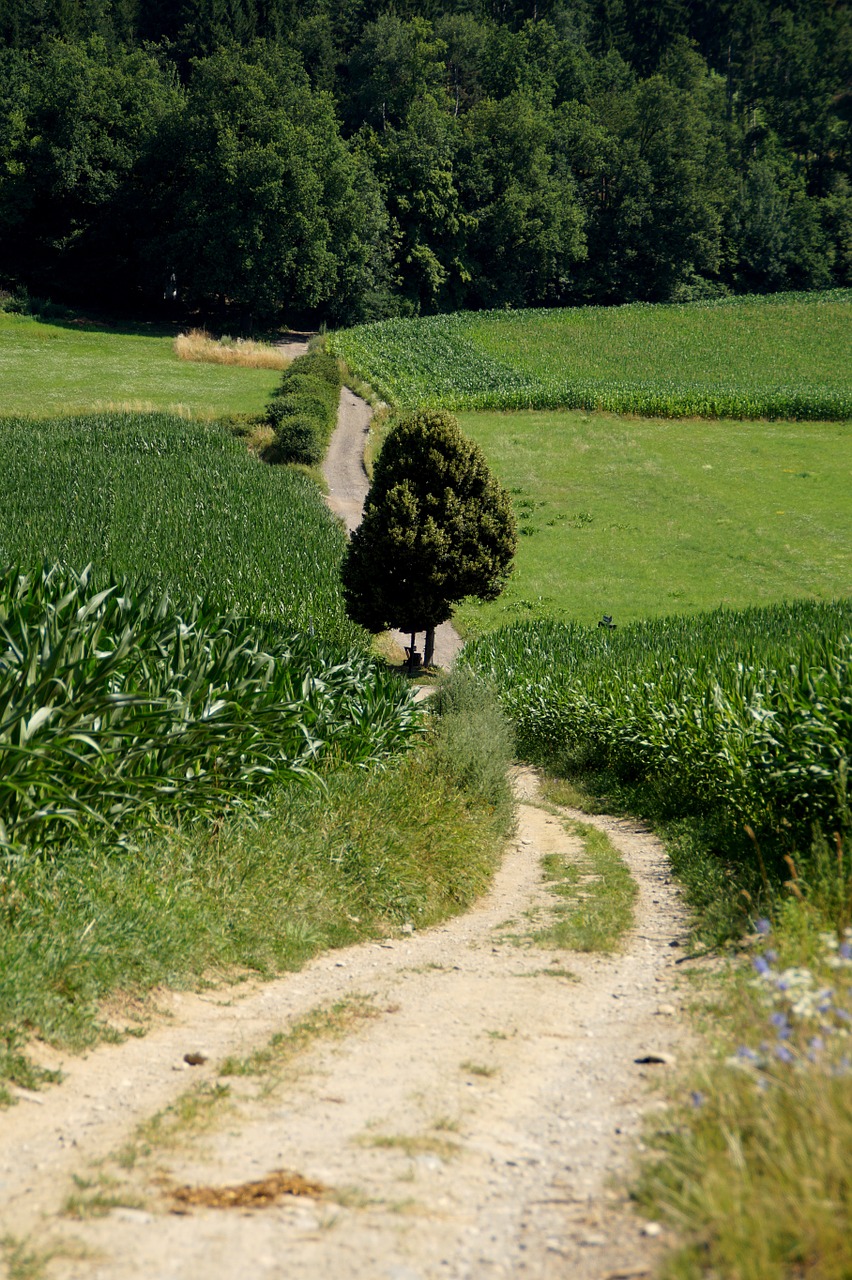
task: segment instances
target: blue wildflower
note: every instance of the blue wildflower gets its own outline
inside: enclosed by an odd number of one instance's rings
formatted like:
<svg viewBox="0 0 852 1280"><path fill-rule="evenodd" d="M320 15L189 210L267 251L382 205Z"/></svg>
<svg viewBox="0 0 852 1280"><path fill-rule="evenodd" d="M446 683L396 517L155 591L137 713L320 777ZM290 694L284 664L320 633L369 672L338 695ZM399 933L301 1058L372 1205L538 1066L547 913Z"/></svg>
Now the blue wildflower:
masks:
<svg viewBox="0 0 852 1280"><path fill-rule="evenodd" d="M775 1047L775 1053L779 1060L786 1063L791 1063L794 1059L794 1055L786 1044L779 1042Z"/></svg>
<svg viewBox="0 0 852 1280"><path fill-rule="evenodd" d="M752 961L754 969L760 974L763 975L768 974L770 967L765 958L761 956L756 956Z"/></svg>
<svg viewBox="0 0 852 1280"><path fill-rule="evenodd" d="M737 1048L736 1056L741 1059L749 1061L758 1061L758 1055L754 1050L747 1046L742 1045Z"/></svg>
<svg viewBox="0 0 852 1280"><path fill-rule="evenodd" d="M777 963L778 959L778 953L773 949L769 949L764 952L765 958L770 965Z"/></svg>
<svg viewBox="0 0 852 1280"><path fill-rule="evenodd" d="M838 951L839 956L847 960L852 959L852 944L845 941L840 944Z"/></svg>
<svg viewBox="0 0 852 1280"><path fill-rule="evenodd" d="M771 922L766 918L759 918L757 921L755 926L757 933L766 936L771 932Z"/></svg>
<svg viewBox="0 0 852 1280"><path fill-rule="evenodd" d="M692 1106L696 1108L701 1107L705 1101L705 1097L702 1092L695 1090L691 1092L690 1097Z"/></svg>

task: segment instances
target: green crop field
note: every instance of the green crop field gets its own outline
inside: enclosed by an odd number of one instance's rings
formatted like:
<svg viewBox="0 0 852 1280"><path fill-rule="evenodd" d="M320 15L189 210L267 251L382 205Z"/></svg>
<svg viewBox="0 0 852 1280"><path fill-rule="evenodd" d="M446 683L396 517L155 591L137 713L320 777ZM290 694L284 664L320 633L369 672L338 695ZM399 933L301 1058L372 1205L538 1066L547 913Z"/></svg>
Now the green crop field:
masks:
<svg viewBox="0 0 852 1280"><path fill-rule="evenodd" d="M222 425L187 421L161 414L92 414L64 420L0 419L0 565L39 566L43 561L61 562L78 571L93 561L97 578L116 573L172 593L182 601L200 594L224 609L278 622L287 629L314 630L341 645L363 644L364 636L345 619L338 581L338 567L344 544L343 534L326 509L316 485L302 474L262 464Z"/></svg>
<svg viewBox="0 0 852 1280"><path fill-rule="evenodd" d="M665 794L669 809L691 814L718 807L740 830L745 822L765 832L794 831L806 843L812 822L821 821L829 831L841 830L848 817L843 779L852 753L852 638L852 601L821 604L807 602L741 611L720 610L697 617L673 616L611 630L562 623L530 622L490 634L464 649L463 662L494 683L515 724L523 757L580 769L607 767L625 779L652 778Z"/></svg>
<svg viewBox="0 0 852 1280"><path fill-rule="evenodd" d="M333 335L333 349L345 358L353 370L392 403L406 407L440 407L452 409L586 408L669 417L714 417L840 420L852 417L852 363L849 358L852 290L834 290L821 293L785 294L676 305L633 304L622 306L510 312L466 313L415 320L391 320L357 327Z"/></svg>
<svg viewBox="0 0 852 1280"><path fill-rule="evenodd" d="M852 593L852 459L847 428L841 424L694 422L628 419L599 414L518 412L463 414L461 428L479 444L512 496L520 531L515 573L504 595L490 605L464 605L457 616L464 632L474 634L516 618L548 616L594 622L605 612L621 622L679 611L693 612L719 606L742 607L801 597L827 599Z"/></svg>
<svg viewBox="0 0 852 1280"><path fill-rule="evenodd" d="M124 332L87 324L52 324L0 311L0 415L35 415L43 417L101 409L165 410L206 418L235 413L260 414L281 376L278 371L182 361L173 353L173 337L144 331Z"/></svg>

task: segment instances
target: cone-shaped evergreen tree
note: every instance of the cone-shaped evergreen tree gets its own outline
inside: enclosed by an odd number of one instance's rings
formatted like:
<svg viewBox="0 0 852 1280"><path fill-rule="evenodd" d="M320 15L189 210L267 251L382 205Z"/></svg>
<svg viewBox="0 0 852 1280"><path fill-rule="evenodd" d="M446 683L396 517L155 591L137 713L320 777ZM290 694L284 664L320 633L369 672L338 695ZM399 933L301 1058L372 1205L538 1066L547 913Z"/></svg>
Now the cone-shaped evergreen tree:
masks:
<svg viewBox="0 0 852 1280"><path fill-rule="evenodd" d="M378 457L361 524L353 535L341 570L348 616L374 633L392 626L411 634L427 631L426 658L429 662L433 629L451 617L454 605L468 596L491 601L500 594L510 574L517 536L509 496L490 471L480 448L461 434L455 417L442 411L418 411L403 418L390 432Z"/></svg>

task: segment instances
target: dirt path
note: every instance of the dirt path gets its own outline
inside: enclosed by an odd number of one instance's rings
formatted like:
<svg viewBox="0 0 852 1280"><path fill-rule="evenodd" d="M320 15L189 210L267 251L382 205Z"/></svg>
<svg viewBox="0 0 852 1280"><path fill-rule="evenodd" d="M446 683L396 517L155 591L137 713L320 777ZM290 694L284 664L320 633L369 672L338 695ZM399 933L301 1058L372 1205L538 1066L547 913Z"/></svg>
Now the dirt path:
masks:
<svg viewBox="0 0 852 1280"><path fill-rule="evenodd" d="M608 1181L625 1170L641 1121L669 1067L637 1064L637 1057L670 1054L679 1044L674 941L683 927L682 912L660 844L634 823L597 818L621 849L640 887L637 922L622 954L609 958L537 949L523 934L550 909L539 866L545 853L576 854L577 845L560 821L532 803L534 777L521 770L518 833L490 893L473 911L436 929L323 955L301 972L268 984L163 998L169 1017L148 1034L65 1063L66 1082L5 1114L0 1121L0 1232L58 1251L44 1272L52 1280L299 1278L322 1280L426 1280L520 1276L589 1280L648 1275L664 1238L632 1215ZM230 1076L226 1109L206 1134L173 1147L157 1145L131 1168L103 1158L122 1149L138 1124L199 1080L215 1086L225 1054L245 1054L313 1009L352 996L365 997L371 1016L358 1019L339 1040L316 1039L275 1078ZM323 1197L288 1197L264 1210L195 1208L177 1217L163 1186L238 1183L288 1169L330 1189ZM115 1207L103 1218L75 1221L58 1215L74 1176L137 1208ZM199 1050L209 1061L186 1068L182 1055Z"/></svg>
<svg viewBox="0 0 852 1280"><path fill-rule="evenodd" d="M344 386L341 395L337 427L333 435L323 465L323 473L329 488L327 502L331 510L342 519L350 533L358 526L369 485L369 480L363 463L364 451L373 410L366 402ZM448 669L462 647L462 641L451 624L446 623L436 629L434 661L438 665ZM394 631L394 636L401 648L410 643L410 637Z"/></svg>

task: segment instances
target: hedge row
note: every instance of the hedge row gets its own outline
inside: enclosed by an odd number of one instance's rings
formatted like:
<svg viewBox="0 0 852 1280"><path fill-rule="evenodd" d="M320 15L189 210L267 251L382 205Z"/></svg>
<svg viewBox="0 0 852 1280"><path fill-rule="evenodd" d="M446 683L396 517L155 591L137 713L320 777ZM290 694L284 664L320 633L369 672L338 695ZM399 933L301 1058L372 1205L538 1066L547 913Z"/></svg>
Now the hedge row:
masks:
<svg viewBox="0 0 852 1280"><path fill-rule="evenodd" d="M341 383L340 369L334 357L322 351L315 351L299 357L289 366L267 409L266 420L275 430L275 440L267 452L268 461L317 465L324 455L336 423Z"/></svg>

